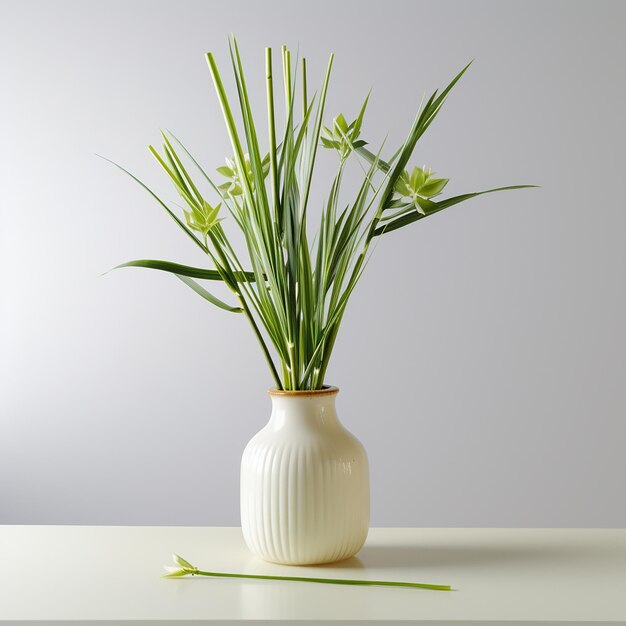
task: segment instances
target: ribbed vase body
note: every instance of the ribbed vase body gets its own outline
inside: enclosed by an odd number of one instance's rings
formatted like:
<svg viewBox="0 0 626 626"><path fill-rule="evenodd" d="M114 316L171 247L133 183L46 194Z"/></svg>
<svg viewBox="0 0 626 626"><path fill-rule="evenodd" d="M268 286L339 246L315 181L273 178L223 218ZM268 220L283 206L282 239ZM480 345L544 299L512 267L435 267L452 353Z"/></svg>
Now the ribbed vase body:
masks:
<svg viewBox="0 0 626 626"><path fill-rule="evenodd" d="M339 423L335 409L336 387L316 392L271 392L272 410L270 421L248 444L243 455L241 467L241 519L244 538L250 550L266 560L286 564L305 564L326 563L345 559L357 553L366 539L369 525L369 477L367 457L363 445Z"/></svg>

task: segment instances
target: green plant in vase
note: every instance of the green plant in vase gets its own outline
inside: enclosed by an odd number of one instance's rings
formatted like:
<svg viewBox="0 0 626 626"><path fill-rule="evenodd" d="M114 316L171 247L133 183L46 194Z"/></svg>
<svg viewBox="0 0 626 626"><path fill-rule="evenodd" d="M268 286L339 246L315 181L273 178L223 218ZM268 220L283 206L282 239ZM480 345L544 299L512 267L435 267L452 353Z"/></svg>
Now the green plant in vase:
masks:
<svg viewBox="0 0 626 626"><path fill-rule="evenodd" d="M206 55L227 128L234 156L217 169L219 177L208 174L175 136L163 134L162 152L150 145L150 150L187 206L181 217L152 191L148 190L208 258L210 268L196 268L163 261L139 260L122 264L168 271L179 277L200 295L225 311L245 315L259 341L278 390L321 389L345 308L365 266L373 240L477 195L510 189L519 189L530 185L509 186L437 200L449 180L433 177L429 169L407 168L417 142L436 117L450 91L467 69L467 65L441 93L435 92L420 109L403 144L386 160L366 148L366 142L359 138L367 106L367 98L355 120L349 125L342 114L334 118L330 127L322 124L333 59L331 55L319 95L308 98L306 62L301 63L300 98L296 98L297 74L291 67L291 53L283 47L282 56L285 125L277 130L272 50L266 49L267 109L267 136L262 137L252 114L237 41L232 39L230 49L243 134L238 131L234 112L212 53ZM312 244L307 230L308 204L316 158L320 146L337 151L339 158L338 172L330 184L316 239ZM339 198L346 163L352 156L366 163L359 191L346 208L340 207ZM233 293L233 303L223 302L197 283L198 279L223 282ZM245 236L247 259L243 260L231 244L226 227L239 228Z"/></svg>
<svg viewBox="0 0 626 626"><path fill-rule="evenodd" d="M297 412L292 424L314 417L321 412L333 416L335 388L325 387L326 373L346 307L370 257L375 240L481 194L530 186L515 185L443 198L448 179L435 176L430 169L410 163L417 143L441 110L447 97L469 66L464 67L443 90L434 92L420 107L402 145L383 159L383 147L371 150L362 136L368 97L353 122L340 115L325 123L325 106L333 61L331 54L319 91L310 96L305 59L292 68L292 53L283 46L281 58L282 74L283 124L278 128L273 58L270 47L265 52L267 109L265 123L253 115L237 41L232 37L228 48L237 92L234 98L228 96L212 52L206 56L230 141L230 153L215 175L204 168L172 133L162 133L162 146L149 148L185 205L182 212L130 175L150 193L207 259L203 267L193 267L162 260L134 260L118 267L143 267L170 272L217 308L246 318L258 341L274 381L274 411ZM346 435L344 453L353 465L314 494L315 477L300 475L290 477L316 498L330 498L327 529L317 530L288 493L275 494L277 519L262 519L261 504L248 494L266 489L268 483L259 483L258 458L248 451L260 442L252 439L242 461L242 526L249 547L269 560L290 563L317 563L345 558L359 549L368 531L369 497L366 455L354 437ZM327 195L314 237L309 231L311 191L317 156L321 147L338 153L337 173L327 185ZM340 196L348 160L358 159L362 172L356 192L347 203ZM280 527L279 535L290 545L261 545L257 539L267 524ZM211 291L210 282L222 282L233 295L227 302ZM244 250L236 250L231 229L239 229L245 242ZM357 492L349 516L340 502ZM330 439L334 446L346 431L338 424ZM332 458L322 455L317 472ZM341 537L337 527L353 524ZM275 445L264 440L263 451ZM298 470L278 467L278 473ZM325 438L320 433L316 446Z"/></svg>

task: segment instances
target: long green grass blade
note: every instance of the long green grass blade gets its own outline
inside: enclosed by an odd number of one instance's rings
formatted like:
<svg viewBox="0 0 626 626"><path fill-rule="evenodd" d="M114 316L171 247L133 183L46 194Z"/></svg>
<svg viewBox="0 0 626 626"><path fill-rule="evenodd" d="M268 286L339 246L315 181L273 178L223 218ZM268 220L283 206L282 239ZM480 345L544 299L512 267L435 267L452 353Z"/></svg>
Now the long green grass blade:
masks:
<svg viewBox="0 0 626 626"><path fill-rule="evenodd" d="M357 153L365 158L368 162L372 163L377 160L378 167L383 171L388 172L391 168L390 164L380 158L376 159L376 155L369 150L363 146L361 146L354 149Z"/></svg>
<svg viewBox="0 0 626 626"><path fill-rule="evenodd" d="M117 266L111 269L117 269L125 267L138 267L158 270L194 278L216 281L223 281L222 277L217 270L206 269L188 266L168 261L147 259L135 260L124 263ZM246 272L243 274L236 272L238 281L243 281L254 282L255 276L253 272Z"/></svg>
<svg viewBox="0 0 626 626"><path fill-rule="evenodd" d="M241 313L245 310L240 307L234 307L227 304L209 292L195 281L193 279L186 276L177 274L176 276L184 283L192 289L199 295L216 306L227 311L235 313Z"/></svg>
<svg viewBox="0 0 626 626"><path fill-rule="evenodd" d="M425 211L425 214L414 211L375 229L374 236L379 236L387 233L439 212L444 209L481 195L500 191L531 188L536 188L536 185L514 185L477 192L459 195L439 202L423 199L418 200L421 206Z"/></svg>

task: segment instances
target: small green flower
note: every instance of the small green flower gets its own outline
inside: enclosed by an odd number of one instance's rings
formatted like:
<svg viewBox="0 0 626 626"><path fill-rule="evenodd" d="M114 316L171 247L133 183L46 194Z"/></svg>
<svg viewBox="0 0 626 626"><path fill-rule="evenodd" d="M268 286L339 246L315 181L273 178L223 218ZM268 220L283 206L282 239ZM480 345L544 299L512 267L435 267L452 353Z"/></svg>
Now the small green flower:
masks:
<svg viewBox="0 0 626 626"><path fill-rule="evenodd" d="M319 137L324 148L337 150L342 161L345 161L352 151L359 147L366 145L366 142L358 139L361 129L364 114L367 104L369 96L365 101L358 116L352 123L348 124L343 114L340 114L334 118L332 129L323 125L324 136Z"/></svg>
<svg viewBox="0 0 626 626"><path fill-rule="evenodd" d="M426 167L420 168L416 166L409 175L409 170L405 170L400 176L395 186L394 191L401 197L409 198L414 204L417 211L423 215L426 213L420 203L420 199L430 199L440 194L448 183L450 179L434 178L432 170Z"/></svg>
<svg viewBox="0 0 626 626"><path fill-rule="evenodd" d="M242 195L243 191L242 185L238 170L234 159L225 158L226 166L218 167L216 171L226 177L229 181L218 186L226 195L233 196L237 196ZM256 190L255 189L254 177L249 155L245 153L244 162L245 173L252 191ZM269 171L269 154L262 160L263 172L264 179Z"/></svg>
<svg viewBox="0 0 626 626"><path fill-rule="evenodd" d="M164 568L168 573L163 576L165 577L182 577L190 574L192 575L198 572L198 569L180 556L175 554L172 555L175 565L173 566L164 566Z"/></svg>
<svg viewBox="0 0 626 626"><path fill-rule="evenodd" d="M202 234L206 245L208 232L224 218L218 218L218 215L221 203L213 207L204 199L202 205L190 205L191 211L183 210L187 224L190 228Z"/></svg>

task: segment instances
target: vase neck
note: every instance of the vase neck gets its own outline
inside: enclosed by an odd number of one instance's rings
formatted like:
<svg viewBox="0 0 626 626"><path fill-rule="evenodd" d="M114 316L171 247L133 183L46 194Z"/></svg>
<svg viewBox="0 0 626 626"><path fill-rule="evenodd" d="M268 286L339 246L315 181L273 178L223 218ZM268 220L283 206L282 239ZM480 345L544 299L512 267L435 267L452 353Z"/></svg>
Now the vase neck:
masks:
<svg viewBox="0 0 626 626"><path fill-rule="evenodd" d="M272 411L269 426L276 430L293 427L309 427L313 428L326 427L335 427L339 425L335 407L336 394L315 396L316 395L271 395Z"/></svg>

